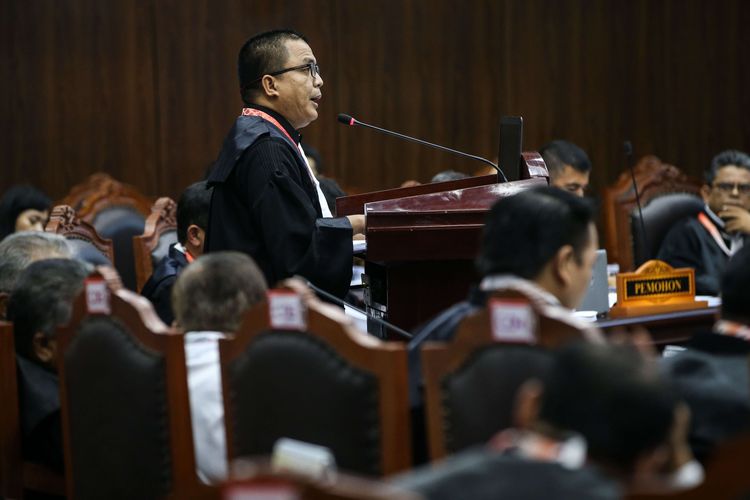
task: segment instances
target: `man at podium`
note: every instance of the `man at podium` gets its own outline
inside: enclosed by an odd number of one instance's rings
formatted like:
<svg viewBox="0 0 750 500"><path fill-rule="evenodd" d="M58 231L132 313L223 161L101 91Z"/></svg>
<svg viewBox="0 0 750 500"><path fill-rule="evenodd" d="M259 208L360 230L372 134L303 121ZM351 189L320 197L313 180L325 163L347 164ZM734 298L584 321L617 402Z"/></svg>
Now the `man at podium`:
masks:
<svg viewBox="0 0 750 500"><path fill-rule="evenodd" d="M249 254L258 263L271 287L279 280L299 274L329 292L341 297L347 293L351 278L352 252L352 236L364 231L364 216L359 214L334 219L301 147L299 130L317 119L323 81L317 61L306 39L297 32L280 30L258 34L247 41L240 51L238 64L241 93L245 106L228 136L208 181L214 188L210 211L206 245L207 252L222 250L237 250Z"/></svg>

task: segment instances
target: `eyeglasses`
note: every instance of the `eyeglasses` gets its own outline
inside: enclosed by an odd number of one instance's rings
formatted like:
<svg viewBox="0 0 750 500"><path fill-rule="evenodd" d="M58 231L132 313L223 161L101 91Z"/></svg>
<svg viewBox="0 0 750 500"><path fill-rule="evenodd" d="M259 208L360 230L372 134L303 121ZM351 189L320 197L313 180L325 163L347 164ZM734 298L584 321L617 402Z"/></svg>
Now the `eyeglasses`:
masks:
<svg viewBox="0 0 750 500"><path fill-rule="evenodd" d="M722 182L718 183L714 183L713 187L725 193L732 193L736 189L740 194L745 195L750 195L750 184L742 183L733 183Z"/></svg>
<svg viewBox="0 0 750 500"><path fill-rule="evenodd" d="M249 83L248 86L253 85L261 80L262 80L263 76L277 76L291 71L300 70L308 70L313 80L320 74L320 68L318 64L314 62L310 62L305 64L272 72L265 74Z"/></svg>

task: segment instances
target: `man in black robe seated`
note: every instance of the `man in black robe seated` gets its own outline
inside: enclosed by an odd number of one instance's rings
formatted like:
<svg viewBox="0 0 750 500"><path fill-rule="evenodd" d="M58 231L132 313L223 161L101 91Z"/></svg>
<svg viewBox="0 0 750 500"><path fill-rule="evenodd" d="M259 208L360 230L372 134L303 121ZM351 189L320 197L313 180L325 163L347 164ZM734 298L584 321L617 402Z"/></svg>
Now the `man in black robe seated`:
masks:
<svg viewBox="0 0 750 500"><path fill-rule="evenodd" d="M728 263L721 281L721 292L722 296L721 317L710 332L699 332L690 339L686 350L663 360L663 368L671 377L678 392L690 406L693 415L690 432L690 443L694 453L703 462L718 444L750 428L750 376L749 370L750 342L750 245L737 252Z"/></svg>
<svg viewBox="0 0 750 500"><path fill-rule="evenodd" d="M719 295L719 280L729 258L744 245L750 244L750 157L745 153L734 150L727 150L714 157L710 169L706 171L702 195L706 205L701 213L687 218L677 224L668 232L663 241L657 257L675 267L689 267L695 269L696 294Z"/></svg>
<svg viewBox="0 0 750 500"><path fill-rule="evenodd" d="M178 242L170 246L168 255L158 264L153 273L142 289L141 294L150 300L160 318L168 325L172 323L174 319L171 303L171 290L180 272L191 262L203 254L205 232L208 225L208 216L211 194L205 180L191 185L183 192L178 202L176 214L177 222L177 236Z"/></svg>
<svg viewBox="0 0 750 500"><path fill-rule="evenodd" d="M271 31L254 36L243 45L238 61L241 93L245 106L228 136L208 181L214 188L211 204L206 251L237 250L248 254L257 262L270 286L287 277L300 275L341 298L347 293L351 278L352 260L352 236L364 231L364 215L332 218L324 196L301 148L299 130L317 119L323 81L317 61L306 39L294 31Z"/></svg>
<svg viewBox="0 0 750 500"><path fill-rule="evenodd" d="M668 387L659 378L654 364L640 355L634 348L576 342L550 354L547 367L539 378L526 382L519 391L515 412L516 428L501 431L487 445L462 452L437 465L429 466L395 479L396 485L418 492L430 500L464 498L477 500L501 498L536 499L620 499L624 492L664 491L680 486L692 486L701 480L702 470L693 460L686 443L687 409L678 403Z"/></svg>
<svg viewBox="0 0 750 500"><path fill-rule="evenodd" d="M88 265L71 259L49 259L33 263L22 273L10 297L8 308L8 319L13 322L15 346L17 355L20 415L22 435L22 452L25 459L62 472L63 466L59 388L57 373L55 331L57 326L65 324L70 318L72 301L82 289L84 280L88 273Z"/></svg>

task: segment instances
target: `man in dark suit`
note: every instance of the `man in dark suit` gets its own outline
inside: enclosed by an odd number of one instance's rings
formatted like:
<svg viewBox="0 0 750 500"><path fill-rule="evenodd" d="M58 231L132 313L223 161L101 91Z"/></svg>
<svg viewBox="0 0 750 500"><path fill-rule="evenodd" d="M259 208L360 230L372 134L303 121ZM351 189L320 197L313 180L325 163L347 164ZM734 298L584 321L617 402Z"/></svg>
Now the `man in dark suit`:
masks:
<svg viewBox="0 0 750 500"><path fill-rule="evenodd" d="M668 473L692 462L685 441L685 408L679 404L650 361L632 348L578 341L548 355L547 367L538 379L528 380L519 391L516 408L516 428L502 431L486 446L468 450L448 458L445 462L427 467L396 479L397 485L420 493L430 500L460 498L470 498L476 500L502 498L535 499L619 499L625 489L631 492L668 488L672 478Z"/></svg>
<svg viewBox="0 0 750 500"><path fill-rule="evenodd" d="M174 319L171 303L171 291L177 277L184 268L195 259L202 255L207 225L211 193L205 180L191 185L182 193L177 205L177 234L178 242L170 246L168 255L157 265L152 275L142 289L141 294L150 300L160 318L167 324L171 324Z"/></svg>
<svg viewBox="0 0 750 500"><path fill-rule="evenodd" d="M32 263L20 276L8 303L8 319L13 322L15 346L17 354L20 414L22 433L22 449L24 457L28 460L42 464L59 471L63 469L59 384L57 374L55 333L56 327L65 323L70 319L72 300L83 289L83 282L89 271L88 265L71 259L48 259Z"/></svg>

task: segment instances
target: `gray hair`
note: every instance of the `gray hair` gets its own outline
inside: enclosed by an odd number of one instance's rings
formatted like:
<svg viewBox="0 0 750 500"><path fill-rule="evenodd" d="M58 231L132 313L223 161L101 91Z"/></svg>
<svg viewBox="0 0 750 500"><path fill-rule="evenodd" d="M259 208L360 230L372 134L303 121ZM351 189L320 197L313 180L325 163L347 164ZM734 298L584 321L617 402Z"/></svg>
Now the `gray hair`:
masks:
<svg viewBox="0 0 750 500"><path fill-rule="evenodd" d="M71 258L72 254L66 239L60 235L44 232L25 231L12 234L0 241L0 293L11 293L18 278L24 269L28 267L34 261L52 258Z"/></svg>

